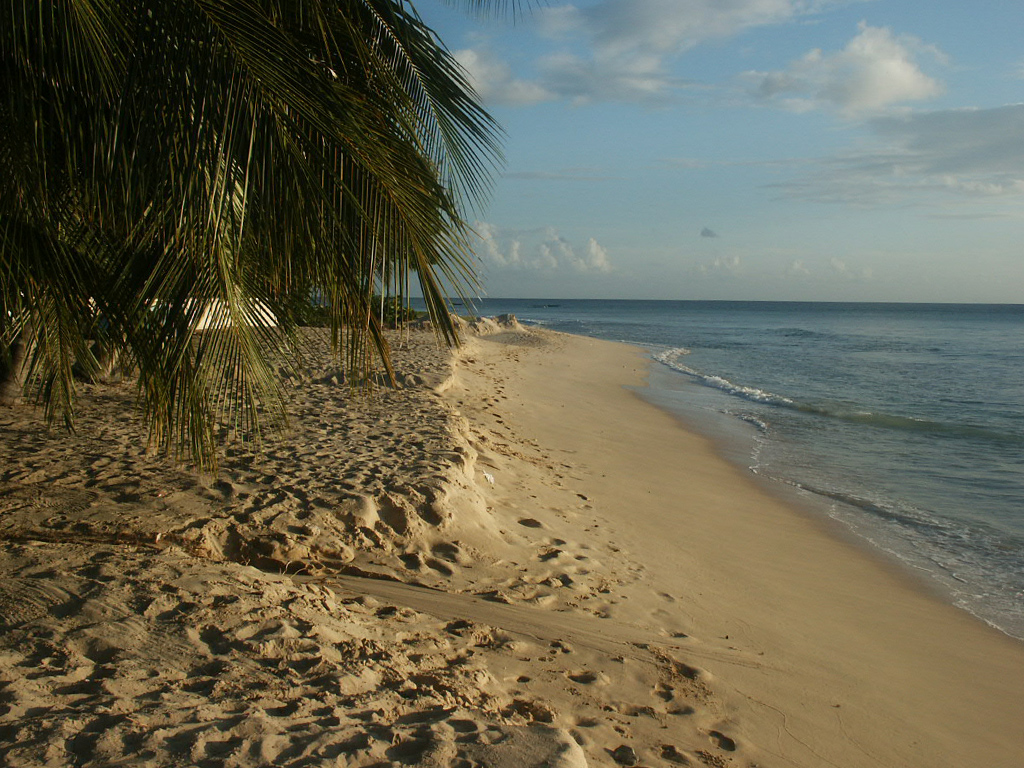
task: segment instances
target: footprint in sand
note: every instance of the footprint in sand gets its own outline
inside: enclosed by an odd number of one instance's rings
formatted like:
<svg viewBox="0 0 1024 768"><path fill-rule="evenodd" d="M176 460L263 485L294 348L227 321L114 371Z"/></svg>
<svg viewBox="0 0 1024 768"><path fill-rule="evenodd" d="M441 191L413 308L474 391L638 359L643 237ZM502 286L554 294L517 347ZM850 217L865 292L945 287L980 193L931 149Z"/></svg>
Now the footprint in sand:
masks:
<svg viewBox="0 0 1024 768"><path fill-rule="evenodd" d="M567 673L567 677L572 681L581 685L607 685L610 681L607 675L602 673L598 673L588 670L582 670L575 672Z"/></svg>
<svg viewBox="0 0 1024 768"><path fill-rule="evenodd" d="M728 751L736 751L736 741L717 730L712 730L708 732L709 736L719 748Z"/></svg>
<svg viewBox="0 0 1024 768"><path fill-rule="evenodd" d="M677 716L689 716L695 714L696 710L690 705L681 705L668 709L667 714Z"/></svg>
<svg viewBox="0 0 1024 768"><path fill-rule="evenodd" d="M472 564L473 560L459 545L458 542L442 542L434 544L431 548L432 553L437 557L448 562L463 565L467 565Z"/></svg>
<svg viewBox="0 0 1024 768"><path fill-rule="evenodd" d="M670 762L685 765L691 765L691 760L685 754L681 752L672 744L663 744L661 747L661 758Z"/></svg>
<svg viewBox="0 0 1024 768"><path fill-rule="evenodd" d="M667 703L673 701L675 697L675 690L672 686L661 683L659 683L654 691L654 695Z"/></svg>
<svg viewBox="0 0 1024 768"><path fill-rule="evenodd" d="M562 549L552 548L550 549L542 550L540 554L538 554L537 559L542 562L547 562L551 560L556 559L563 554Z"/></svg>

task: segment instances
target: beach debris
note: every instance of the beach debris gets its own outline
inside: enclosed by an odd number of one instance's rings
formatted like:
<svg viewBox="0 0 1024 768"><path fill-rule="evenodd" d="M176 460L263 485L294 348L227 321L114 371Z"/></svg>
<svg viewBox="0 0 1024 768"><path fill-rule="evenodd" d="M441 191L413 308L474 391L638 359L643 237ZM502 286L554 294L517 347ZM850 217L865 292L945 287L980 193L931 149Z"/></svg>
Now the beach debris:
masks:
<svg viewBox="0 0 1024 768"><path fill-rule="evenodd" d="M621 745L614 750L609 751L611 756L619 765L630 766L636 766L638 763L638 757L634 749L627 745Z"/></svg>
<svg viewBox="0 0 1024 768"><path fill-rule="evenodd" d="M481 473L485 479L489 484L494 485L495 481L494 476L490 473L485 471Z"/></svg>

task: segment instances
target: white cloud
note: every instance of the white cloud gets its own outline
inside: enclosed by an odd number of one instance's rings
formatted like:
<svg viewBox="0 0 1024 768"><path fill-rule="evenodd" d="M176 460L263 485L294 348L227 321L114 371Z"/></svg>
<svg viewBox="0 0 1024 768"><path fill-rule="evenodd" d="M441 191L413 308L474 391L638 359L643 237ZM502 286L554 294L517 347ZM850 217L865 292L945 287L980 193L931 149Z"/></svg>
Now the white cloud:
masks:
<svg viewBox="0 0 1024 768"><path fill-rule="evenodd" d="M576 247L553 227L536 230L506 232L487 222L477 221L473 226L480 244L476 252L487 267L503 270L523 270L553 273L609 273L614 269L606 249L592 236L583 247Z"/></svg>
<svg viewBox="0 0 1024 768"><path fill-rule="evenodd" d="M570 4L538 9L535 15L541 34L551 40L556 49L535 61L536 75L532 80L515 79L508 65L498 61L489 50L475 49L456 52L456 56L468 71L478 92L490 103L522 104L562 98L581 104L593 101L662 102L673 92L693 84L669 71L671 60L703 42L730 37L750 28L783 23L835 4L835 0L630 0L605 0L582 7Z"/></svg>
<svg viewBox="0 0 1024 768"><path fill-rule="evenodd" d="M538 103L555 99L556 95L538 83L516 78L508 64L500 60L488 51L472 49L464 49L453 52L454 57L466 72L470 84L484 102L514 105L524 105Z"/></svg>
<svg viewBox="0 0 1024 768"><path fill-rule="evenodd" d="M530 261L529 263L523 262L524 265L530 268L552 271L558 268L558 261L550 243L541 243L537 248L537 258Z"/></svg>
<svg viewBox="0 0 1024 768"><path fill-rule="evenodd" d="M478 256L485 261L504 267L518 262L520 258L519 253L519 242L511 241L507 247L507 256L499 245L497 237L498 233L497 228L486 222L478 221L473 225L480 244L478 251Z"/></svg>
<svg viewBox="0 0 1024 768"><path fill-rule="evenodd" d="M636 53L611 56L598 55L586 57L566 52L561 52L541 58L538 64L541 82L545 90L579 105L595 101L655 101L672 89L687 86L686 81L669 74L660 55Z"/></svg>
<svg viewBox="0 0 1024 768"><path fill-rule="evenodd" d="M791 262L787 269L787 274L798 276L806 276L811 274L810 270L805 265L803 261L798 259Z"/></svg>
<svg viewBox="0 0 1024 768"><path fill-rule="evenodd" d="M591 40L601 56L611 56L647 50L664 53L679 53L708 40L729 37L749 28L782 22L823 8L827 3L810 0L647 0L605 0L581 9L571 5L554 7L542 13L542 26L552 36L581 35Z"/></svg>
<svg viewBox="0 0 1024 768"><path fill-rule="evenodd" d="M787 107L798 111L820 108L832 108L851 118L882 113L897 105L934 98L942 93L943 87L939 81L924 73L917 60L924 55L944 63L945 58L937 49L907 35L896 36L887 28L869 26L861 21L857 34L841 51L826 53L819 49L813 49L783 71L767 72L746 72L743 77L758 96L778 101Z"/></svg>
<svg viewBox="0 0 1024 768"><path fill-rule="evenodd" d="M977 199L1015 198L1024 193L1024 154L1021 150L1021 138L1024 134L1024 103L995 108L946 110L873 119L867 123L873 134L871 144L842 156L820 160L815 174L776 186L789 196L825 201L872 205L893 204L912 197L917 203L942 202L952 197Z"/></svg>
<svg viewBox="0 0 1024 768"><path fill-rule="evenodd" d="M589 238L587 245L584 266L584 270L595 270L601 272L610 272L612 267L608 257L606 249L597 242L595 238Z"/></svg>
<svg viewBox="0 0 1024 768"><path fill-rule="evenodd" d="M852 268L843 260L833 257L829 262L834 272L846 279L855 280L863 280L867 281L873 279L873 269L869 267Z"/></svg>
<svg viewBox="0 0 1024 768"><path fill-rule="evenodd" d="M733 276L738 275L743 271L740 257L736 255L730 256L717 256L709 262L697 264L697 271L702 275L724 274Z"/></svg>
<svg viewBox="0 0 1024 768"><path fill-rule="evenodd" d="M873 120L870 125L878 135L894 146L902 150L908 169L941 175L1008 174L1018 179L1024 172L1024 155L1021 151L1021 138L1024 134L1024 103L988 109L962 109L913 114L908 116Z"/></svg>

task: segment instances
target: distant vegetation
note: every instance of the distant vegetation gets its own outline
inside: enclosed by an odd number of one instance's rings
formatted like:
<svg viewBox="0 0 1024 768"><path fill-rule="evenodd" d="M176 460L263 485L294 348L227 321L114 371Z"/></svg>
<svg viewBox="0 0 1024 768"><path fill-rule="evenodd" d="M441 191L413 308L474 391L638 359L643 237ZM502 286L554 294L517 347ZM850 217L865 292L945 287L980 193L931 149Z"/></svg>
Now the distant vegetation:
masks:
<svg viewBox="0 0 1024 768"><path fill-rule="evenodd" d="M376 295L371 298L368 309L375 314L377 321L385 327L395 327L418 319L426 315L414 309L398 297ZM304 302L296 311L298 325L309 327L331 327L331 312L329 308L323 305L311 301Z"/></svg>

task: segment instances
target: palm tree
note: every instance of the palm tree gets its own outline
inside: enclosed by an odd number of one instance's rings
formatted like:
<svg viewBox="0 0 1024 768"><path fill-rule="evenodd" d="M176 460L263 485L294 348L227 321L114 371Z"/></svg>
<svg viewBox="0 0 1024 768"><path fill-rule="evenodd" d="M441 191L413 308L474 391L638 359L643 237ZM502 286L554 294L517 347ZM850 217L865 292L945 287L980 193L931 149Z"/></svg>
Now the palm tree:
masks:
<svg viewBox="0 0 1024 768"><path fill-rule="evenodd" d="M96 370L103 354L115 351L137 366L140 401L154 441L161 447L204 464L214 462L218 421L258 436L262 418L284 415L275 375L261 350L293 341L298 307L316 297L330 309L334 342L349 366L364 368L374 353L389 367L387 346L369 299L376 293L403 296L414 276L442 339L455 341L444 292L474 285L464 208L482 200L499 154L496 125L478 104L458 65L406 0L11 0L0 33L0 316L0 360L12 370L22 354L32 392L45 404L47 417L74 424L74 368ZM197 333L197 319L213 306L221 331Z"/></svg>

